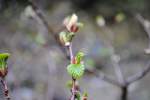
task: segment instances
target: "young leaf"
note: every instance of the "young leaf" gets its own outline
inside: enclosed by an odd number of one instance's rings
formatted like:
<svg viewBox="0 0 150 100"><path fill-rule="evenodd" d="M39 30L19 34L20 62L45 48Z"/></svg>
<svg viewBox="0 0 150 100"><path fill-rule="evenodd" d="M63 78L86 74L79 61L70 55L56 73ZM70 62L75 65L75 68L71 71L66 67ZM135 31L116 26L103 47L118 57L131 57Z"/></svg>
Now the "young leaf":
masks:
<svg viewBox="0 0 150 100"><path fill-rule="evenodd" d="M67 70L68 72L73 78L78 79L82 77L84 73L84 71L85 69L83 64L71 64L67 66Z"/></svg>
<svg viewBox="0 0 150 100"><path fill-rule="evenodd" d="M76 56L75 57L77 65L78 64L80 64L84 56L84 53L82 52L78 52Z"/></svg>
<svg viewBox="0 0 150 100"><path fill-rule="evenodd" d="M7 60L10 55L11 54L5 53L0 53L0 77L5 77L7 73Z"/></svg>

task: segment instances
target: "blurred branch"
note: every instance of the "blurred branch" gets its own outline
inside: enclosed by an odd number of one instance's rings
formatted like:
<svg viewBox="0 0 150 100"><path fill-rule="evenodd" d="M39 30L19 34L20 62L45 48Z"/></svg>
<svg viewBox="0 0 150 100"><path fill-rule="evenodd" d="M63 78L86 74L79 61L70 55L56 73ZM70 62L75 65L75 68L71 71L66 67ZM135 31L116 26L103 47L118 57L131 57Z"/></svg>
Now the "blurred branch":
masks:
<svg viewBox="0 0 150 100"><path fill-rule="evenodd" d="M149 42L149 46L146 50L145 48L145 51L148 55L150 52L150 21L143 18L144 17L139 14L138 14L135 16L136 18L143 27L148 36Z"/></svg>
<svg viewBox="0 0 150 100"><path fill-rule="evenodd" d="M100 72L100 74L95 76L97 76L97 77L104 81L114 85L116 86L120 86L118 87L123 86L121 84L112 78L109 77L104 74L105 73Z"/></svg>
<svg viewBox="0 0 150 100"><path fill-rule="evenodd" d="M118 76L118 82L119 80L120 84L124 85L125 84L125 80L123 74L121 70L121 66L119 64L120 56L116 54L115 53L113 47L112 50L111 58L110 58L113 66L114 66L115 71L117 78Z"/></svg>
<svg viewBox="0 0 150 100"><path fill-rule="evenodd" d="M4 92L5 98L6 100L10 100L9 91L6 83L4 79L2 78L1 77L1 82L4 88Z"/></svg>
<svg viewBox="0 0 150 100"><path fill-rule="evenodd" d="M66 57L68 60L68 55L65 49L62 45L59 39L59 34L58 36L57 32L55 32L52 28L48 23L49 22L45 19L44 15L40 9L39 7L38 9L38 5L37 7L33 2L29 0L29 4L32 8L34 12L39 19L43 24L43 25L47 30L50 35L53 36L53 37L55 40L58 46L63 53ZM64 30L64 27L61 27L58 31L60 32L63 28Z"/></svg>
<svg viewBox="0 0 150 100"><path fill-rule="evenodd" d="M125 80L123 76L123 74L121 70L121 68L119 64L120 56L115 53L115 50L112 43L113 43L115 33L111 30L104 24L103 26L98 25L100 26L98 27L102 27L103 31L108 34L109 39L107 39L109 40L105 42L107 42L107 46L112 50L110 57L111 62L115 70L116 75L120 84L124 85L125 84Z"/></svg>
<svg viewBox="0 0 150 100"><path fill-rule="evenodd" d="M148 75L146 74L150 72L150 62L147 62L149 63L145 66L147 67L143 67L145 68L141 71L132 76L127 79L127 85L128 85L136 81L141 79L142 78L146 75Z"/></svg>
<svg viewBox="0 0 150 100"><path fill-rule="evenodd" d="M139 14L138 14L135 16L136 18L140 23L143 27L148 36L149 41L149 45L148 49L145 50L145 51L148 55L150 52L150 21L149 21L145 19ZM146 75L147 75L148 72L150 72L150 62L147 62L149 63L145 66L147 67L143 67L145 68L141 71L132 76L127 79L127 83L128 85L136 81L141 79L142 78Z"/></svg>
<svg viewBox="0 0 150 100"><path fill-rule="evenodd" d="M148 35L148 36L150 40L150 21L145 19L139 14L138 14L135 16L136 18L140 23L143 27L145 31Z"/></svg>
<svg viewBox="0 0 150 100"><path fill-rule="evenodd" d="M111 49L110 59L113 66L115 70L115 73L117 77L119 82L116 83L115 81L115 84L117 84L119 83L119 86L123 86L125 84L125 80L123 76L123 74L121 70L121 68L119 64L120 56L115 53L115 48L114 50L113 43L115 34L111 29L106 26L106 24L105 20L103 16L98 16L96 20L97 22L98 27L100 27L104 33L106 33L108 38L107 41L104 41L108 47L109 48ZM114 85L114 80L113 82L112 79L108 79L108 81L106 77L106 80L110 83L113 83Z"/></svg>

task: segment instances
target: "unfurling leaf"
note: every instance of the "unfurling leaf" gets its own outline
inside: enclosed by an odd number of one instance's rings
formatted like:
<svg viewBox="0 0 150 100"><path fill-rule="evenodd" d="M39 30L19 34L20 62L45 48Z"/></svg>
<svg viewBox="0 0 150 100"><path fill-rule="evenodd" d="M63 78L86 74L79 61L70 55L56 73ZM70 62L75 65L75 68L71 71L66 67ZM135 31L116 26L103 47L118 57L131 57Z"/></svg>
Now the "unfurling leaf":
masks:
<svg viewBox="0 0 150 100"><path fill-rule="evenodd" d="M70 43L72 40L74 36L74 33L72 32L66 33L68 32L60 32L59 37L60 40L62 44L66 46L70 45Z"/></svg>
<svg viewBox="0 0 150 100"><path fill-rule="evenodd" d="M5 53L0 53L0 77L5 77L7 74L7 60L10 55L11 54Z"/></svg>
<svg viewBox="0 0 150 100"><path fill-rule="evenodd" d="M87 92L85 92L84 94L83 92L82 100L87 100L88 96Z"/></svg>
<svg viewBox="0 0 150 100"><path fill-rule="evenodd" d="M84 71L85 69L83 64L71 64L67 66L67 70L68 72L73 78L78 79L82 77L84 73Z"/></svg>
<svg viewBox="0 0 150 100"><path fill-rule="evenodd" d="M76 96L77 100L81 100L81 95L78 91L76 94Z"/></svg>
<svg viewBox="0 0 150 100"><path fill-rule="evenodd" d="M75 55L76 64L80 64L84 56L84 53L82 52L78 52L76 56Z"/></svg>

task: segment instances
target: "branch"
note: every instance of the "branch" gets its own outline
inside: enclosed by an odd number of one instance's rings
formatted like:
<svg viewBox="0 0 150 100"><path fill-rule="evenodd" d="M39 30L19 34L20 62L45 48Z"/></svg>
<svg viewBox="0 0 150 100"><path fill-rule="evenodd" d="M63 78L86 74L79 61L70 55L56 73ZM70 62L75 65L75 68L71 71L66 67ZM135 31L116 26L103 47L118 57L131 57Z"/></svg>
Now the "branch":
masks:
<svg viewBox="0 0 150 100"><path fill-rule="evenodd" d="M136 18L140 23L143 27L148 36L149 41L149 45L147 50L146 48L145 51L147 54L150 54L150 21L145 19L139 14L138 14L135 16Z"/></svg>
<svg viewBox="0 0 150 100"><path fill-rule="evenodd" d="M104 81L114 85L120 87L123 85L121 84L117 81L107 76L103 73L102 72L98 75L96 75L97 77Z"/></svg>
<svg viewBox="0 0 150 100"><path fill-rule="evenodd" d="M120 56L119 56L114 53L114 49L112 49L113 51L110 59L115 70L115 72L117 76L118 80L120 84L125 85L125 80L123 74L121 70L121 68L119 64Z"/></svg>
<svg viewBox="0 0 150 100"><path fill-rule="evenodd" d="M147 75L148 72L150 72L150 60L147 65L145 66L147 67L144 67L143 71L141 71L136 74L132 76L127 79L127 84L130 84L136 81L141 79L142 78L146 75ZM140 14L137 14L136 17L139 22L140 22L143 27L145 31L148 35L149 40L150 42L150 22L149 21L144 19ZM150 44L148 45L150 46ZM149 53L148 51L147 53ZM149 48L150 48L150 47L149 47Z"/></svg>
<svg viewBox="0 0 150 100"><path fill-rule="evenodd" d="M147 65L145 66L147 67L144 67L143 71L141 71L136 74L132 76L127 79L127 83L128 85L136 81L141 79L142 78L149 73L147 72L150 72L150 60Z"/></svg>
<svg viewBox="0 0 150 100"><path fill-rule="evenodd" d="M150 37L150 21L149 21L145 19L139 14L138 14L135 16L136 18L140 23L143 27L145 31L148 35L149 39Z"/></svg>
<svg viewBox="0 0 150 100"><path fill-rule="evenodd" d="M6 100L10 100L9 91L6 83L4 79L2 78L1 77L1 82L4 88L4 95Z"/></svg>
<svg viewBox="0 0 150 100"><path fill-rule="evenodd" d="M108 47L112 50L110 58L112 64L115 70L116 75L120 84L124 85L125 84L125 80L123 76L123 74L121 70L121 68L119 64L120 56L115 53L115 50L112 43L113 43L114 38L115 34L111 29L104 24L103 26L102 26L98 24L99 27L102 27L103 31L107 34L108 39L106 40L109 40L105 42L108 42L105 44L109 46Z"/></svg>
<svg viewBox="0 0 150 100"><path fill-rule="evenodd" d="M68 60L68 55L65 49L62 45L59 39L59 34L58 36L57 32L54 31L48 23L48 22L45 18L43 13L41 11L39 7L38 9L38 5L37 7L32 1L29 1L29 4L32 8L34 12L40 21L41 23L42 21L42 23L45 28L46 30L47 28L48 33L54 38L56 43L60 49L66 57ZM65 28L63 27L62 26L59 30L59 32Z"/></svg>
<svg viewBox="0 0 150 100"><path fill-rule="evenodd" d="M76 98L76 91L77 93L76 86L76 82L77 80L72 77L72 90L71 88L72 95L70 100L75 100ZM72 43L70 43L70 45L68 47L70 58L70 63L72 63L74 58L73 52L72 49Z"/></svg>

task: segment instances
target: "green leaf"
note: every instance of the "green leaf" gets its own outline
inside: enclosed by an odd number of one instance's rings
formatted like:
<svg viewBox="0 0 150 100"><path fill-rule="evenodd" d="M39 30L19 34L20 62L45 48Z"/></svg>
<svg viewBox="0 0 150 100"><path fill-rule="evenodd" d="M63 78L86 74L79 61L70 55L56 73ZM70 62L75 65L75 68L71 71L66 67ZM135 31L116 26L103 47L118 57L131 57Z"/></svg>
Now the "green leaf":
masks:
<svg viewBox="0 0 150 100"><path fill-rule="evenodd" d="M76 95L77 99L76 97L77 100L81 100L81 96L79 92L78 91Z"/></svg>
<svg viewBox="0 0 150 100"><path fill-rule="evenodd" d="M84 53L82 52L78 52L76 56L75 57L78 65L79 63L80 65L80 63L82 60L84 56Z"/></svg>
<svg viewBox="0 0 150 100"><path fill-rule="evenodd" d="M0 53L0 69L5 69L7 66L7 60L10 55L9 53Z"/></svg>
<svg viewBox="0 0 150 100"><path fill-rule="evenodd" d="M67 32L62 31L61 33L60 31L59 37L61 42L66 45L69 44L72 40L75 34L72 32L67 33Z"/></svg>
<svg viewBox="0 0 150 100"><path fill-rule="evenodd" d="M84 71L85 69L83 64L71 64L67 66L67 70L68 72L73 78L78 79L82 77L84 73Z"/></svg>
<svg viewBox="0 0 150 100"><path fill-rule="evenodd" d="M74 32L71 32L67 34L67 41L71 42L75 34Z"/></svg>
<svg viewBox="0 0 150 100"><path fill-rule="evenodd" d="M83 95L84 97L88 97L88 93L86 92L84 92Z"/></svg>

